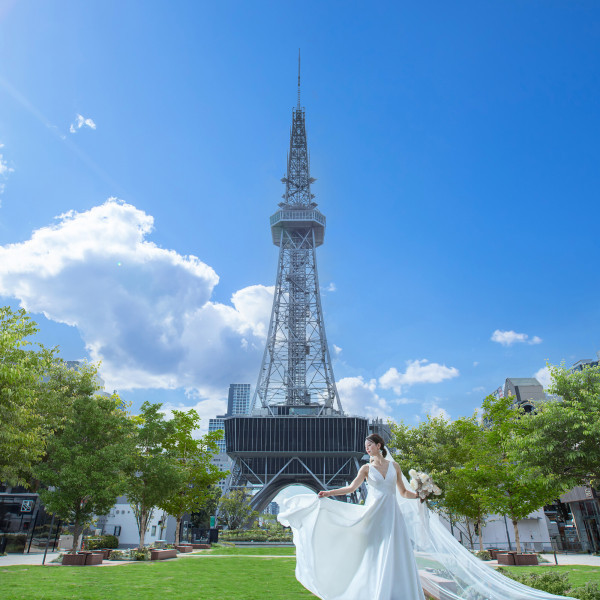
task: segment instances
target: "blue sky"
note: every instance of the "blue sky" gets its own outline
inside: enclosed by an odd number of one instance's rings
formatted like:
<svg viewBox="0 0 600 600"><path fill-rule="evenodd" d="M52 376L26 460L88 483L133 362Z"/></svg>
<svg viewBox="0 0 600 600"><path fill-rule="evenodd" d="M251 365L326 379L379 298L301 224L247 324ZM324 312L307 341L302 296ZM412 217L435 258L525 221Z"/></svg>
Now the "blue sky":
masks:
<svg viewBox="0 0 600 600"><path fill-rule="evenodd" d="M570 364L600 350L600 287L594 265L598 255L600 5L596 2L543 1L391 3L325 2L104 2L1 2L0 13L0 302L32 310L41 327L40 339L48 345L60 345L63 357L101 359L104 379L137 407L144 399L197 408L205 420L223 410L229 382L256 383L278 254L271 242L268 220L280 199L296 81L297 51L302 48L302 87L316 200L329 221L325 241L318 256L327 331L343 404L349 411L416 423L427 414L468 415L507 377L531 377L549 362Z"/></svg>

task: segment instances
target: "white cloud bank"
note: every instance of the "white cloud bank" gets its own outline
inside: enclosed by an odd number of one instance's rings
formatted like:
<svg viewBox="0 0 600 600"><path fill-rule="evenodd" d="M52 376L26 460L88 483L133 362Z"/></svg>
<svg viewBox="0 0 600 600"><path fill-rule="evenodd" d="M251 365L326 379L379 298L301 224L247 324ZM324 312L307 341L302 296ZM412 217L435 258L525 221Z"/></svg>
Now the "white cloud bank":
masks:
<svg viewBox="0 0 600 600"><path fill-rule="evenodd" d="M547 389L551 385L552 381L551 375L548 366L546 366L539 369L533 376L536 380L537 379L544 389Z"/></svg>
<svg viewBox="0 0 600 600"><path fill-rule="evenodd" d="M14 168L10 167L8 163L4 157L3 153L0 152L0 176L4 181L10 173L14 172ZM0 182L0 194L4 194L5 186L4 182ZM4 144L0 143L0 150L4 148Z"/></svg>
<svg viewBox="0 0 600 600"><path fill-rule="evenodd" d="M49 319L77 327L93 361L102 360L101 373L108 389L161 388L185 388L200 398L223 398L229 383L235 380L254 380L260 363L274 289L257 284L234 292L230 305L211 301L212 291L219 281L215 271L195 256L183 256L172 250L162 249L146 239L153 229L153 218L132 205L111 198L101 205L80 213L72 211L58 217L55 224L36 230L28 241L0 247L0 294L18 299L24 308L35 313L42 313Z"/></svg>
<svg viewBox="0 0 600 600"><path fill-rule="evenodd" d="M90 118L86 118L77 113L75 122L70 125L69 129L70 133L75 133L83 127L86 127L93 130L96 130L96 125L94 121Z"/></svg>
<svg viewBox="0 0 600 600"><path fill-rule="evenodd" d="M427 359L408 361L405 373L400 372L394 367L390 368L385 374L380 377L379 382L383 389L393 389L395 393L401 394L403 385L408 386L423 383L439 383L445 380L459 376L459 370L454 367L449 367L436 363L430 363Z"/></svg>
<svg viewBox="0 0 600 600"><path fill-rule="evenodd" d="M392 408L387 400L379 396L376 391L377 387L377 383L376 379L365 380L361 375L356 377L348 377L340 379L337 383L337 387L344 411L350 414L365 416L371 418L375 417L388 418L392 418Z"/></svg>
<svg viewBox="0 0 600 600"><path fill-rule="evenodd" d="M524 333L518 333L514 331L504 331L496 329L493 333L490 339L495 342L508 347L515 343L526 343L532 345L539 344L543 341L540 337L536 336L530 339L528 335Z"/></svg>

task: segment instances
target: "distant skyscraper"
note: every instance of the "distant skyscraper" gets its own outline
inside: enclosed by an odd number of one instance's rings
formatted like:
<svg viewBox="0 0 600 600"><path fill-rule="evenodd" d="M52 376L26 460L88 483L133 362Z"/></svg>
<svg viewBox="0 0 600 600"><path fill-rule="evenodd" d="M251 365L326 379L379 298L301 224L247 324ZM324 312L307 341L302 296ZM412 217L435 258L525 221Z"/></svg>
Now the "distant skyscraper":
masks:
<svg viewBox="0 0 600 600"><path fill-rule="evenodd" d="M229 390L228 401L227 416L232 416L236 415L249 414L250 410L250 384L230 384Z"/></svg>
<svg viewBox="0 0 600 600"><path fill-rule="evenodd" d="M220 430L224 430L224 415L213 418L209 419L209 432L212 432ZM224 437L217 442L219 449L220 453L225 453L225 439Z"/></svg>

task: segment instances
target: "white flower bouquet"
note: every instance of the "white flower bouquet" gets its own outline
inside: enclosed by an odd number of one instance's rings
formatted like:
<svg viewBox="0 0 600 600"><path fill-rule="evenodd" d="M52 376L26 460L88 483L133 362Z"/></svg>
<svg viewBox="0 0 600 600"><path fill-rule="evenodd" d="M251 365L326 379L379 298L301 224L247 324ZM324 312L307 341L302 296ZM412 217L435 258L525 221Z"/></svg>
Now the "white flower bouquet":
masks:
<svg viewBox="0 0 600 600"><path fill-rule="evenodd" d="M411 478L409 484L412 489L418 496L422 503L432 494L438 496L443 492L433 481L429 474L422 472L418 472L414 469L410 469L409 474Z"/></svg>

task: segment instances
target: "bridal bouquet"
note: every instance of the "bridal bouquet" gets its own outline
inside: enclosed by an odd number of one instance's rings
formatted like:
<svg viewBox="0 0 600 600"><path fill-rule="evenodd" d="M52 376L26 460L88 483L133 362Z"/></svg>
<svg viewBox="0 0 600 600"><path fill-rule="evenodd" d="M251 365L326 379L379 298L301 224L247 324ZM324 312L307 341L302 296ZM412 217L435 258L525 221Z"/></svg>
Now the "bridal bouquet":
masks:
<svg viewBox="0 0 600 600"><path fill-rule="evenodd" d="M415 491L422 502L424 502L431 494L440 495L442 492L440 488L434 483L430 475L423 472L418 472L412 468L409 472L411 479L409 484L413 491Z"/></svg>

